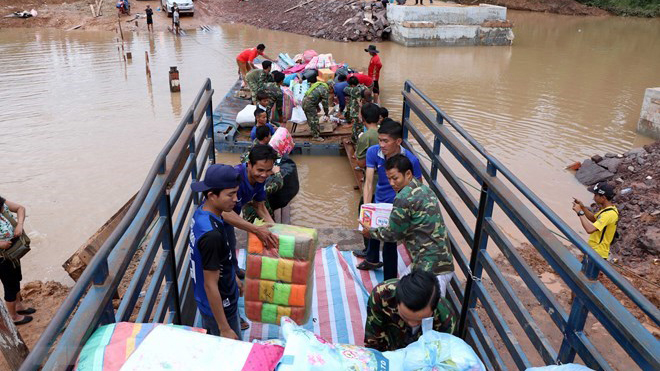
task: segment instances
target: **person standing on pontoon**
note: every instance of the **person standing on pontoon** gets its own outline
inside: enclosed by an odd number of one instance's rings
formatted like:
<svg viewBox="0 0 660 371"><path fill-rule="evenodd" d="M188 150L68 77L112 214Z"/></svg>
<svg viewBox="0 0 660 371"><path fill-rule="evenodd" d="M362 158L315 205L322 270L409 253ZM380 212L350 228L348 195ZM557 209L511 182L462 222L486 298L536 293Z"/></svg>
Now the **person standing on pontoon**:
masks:
<svg viewBox="0 0 660 371"><path fill-rule="evenodd" d="M243 50L237 57L236 60L238 67L240 78L244 81L243 86L245 86L245 78L248 72L256 68L254 64L254 59L261 56L268 60L274 60L263 53L267 47L263 44L259 44L256 48L251 48Z"/></svg>

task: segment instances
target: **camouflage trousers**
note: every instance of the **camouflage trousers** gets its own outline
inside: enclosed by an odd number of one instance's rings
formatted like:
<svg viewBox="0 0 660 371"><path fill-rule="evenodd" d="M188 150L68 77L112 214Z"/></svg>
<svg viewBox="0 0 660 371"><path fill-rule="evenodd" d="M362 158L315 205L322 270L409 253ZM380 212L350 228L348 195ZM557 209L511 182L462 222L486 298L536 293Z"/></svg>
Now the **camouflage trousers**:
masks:
<svg viewBox="0 0 660 371"><path fill-rule="evenodd" d="M356 118L353 122L352 127L352 135L351 139L354 144L356 144L358 139L359 135L364 132L364 127L363 123Z"/></svg>
<svg viewBox="0 0 660 371"><path fill-rule="evenodd" d="M353 123L353 124L358 121L359 121L359 106L352 104L347 104L346 106L345 115L345 119L349 122Z"/></svg>
<svg viewBox="0 0 660 371"><path fill-rule="evenodd" d="M247 83L251 93L252 104L255 105L257 104L257 98L256 100L257 93L261 87L259 83L257 82L248 80Z"/></svg>
<svg viewBox="0 0 660 371"><path fill-rule="evenodd" d="M307 119L307 122L310 128L313 137L320 137L320 131L318 113L318 109L317 105L314 105L310 102L306 100L303 100L302 107Z"/></svg>

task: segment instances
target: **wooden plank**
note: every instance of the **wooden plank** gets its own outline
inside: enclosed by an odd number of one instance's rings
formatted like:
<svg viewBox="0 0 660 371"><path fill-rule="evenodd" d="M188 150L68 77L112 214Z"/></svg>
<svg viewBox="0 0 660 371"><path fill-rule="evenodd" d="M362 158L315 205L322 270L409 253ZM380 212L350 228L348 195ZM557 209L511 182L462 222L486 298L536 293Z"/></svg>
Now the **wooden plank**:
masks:
<svg viewBox="0 0 660 371"><path fill-rule="evenodd" d="M344 138L342 144L344 148L348 158L350 166L356 180L357 188L361 193L363 188L364 180L364 174L363 170L359 169L355 156L355 147L349 138Z"/></svg>
<svg viewBox="0 0 660 371"><path fill-rule="evenodd" d="M28 349L12 320L5 305L4 301L0 301L0 349L8 365L10 370L18 370L29 353Z"/></svg>
<svg viewBox="0 0 660 371"><path fill-rule="evenodd" d="M297 5L288 9L283 12L286 13L287 13L292 10L296 9L313 1L314 0L309 0L305 2Z"/></svg>
<svg viewBox="0 0 660 371"><path fill-rule="evenodd" d="M333 132L322 132L322 137L335 136L344 136L352 134L352 130L351 126L340 126L335 128ZM299 124L296 130L292 135L294 138L301 137L311 137L311 132L306 124ZM286 128L291 132L291 124L287 122Z"/></svg>
<svg viewBox="0 0 660 371"><path fill-rule="evenodd" d="M74 281L78 279L93 257L107 239L112 233L126 214L137 194L136 194L126 203L77 250L62 266Z"/></svg>

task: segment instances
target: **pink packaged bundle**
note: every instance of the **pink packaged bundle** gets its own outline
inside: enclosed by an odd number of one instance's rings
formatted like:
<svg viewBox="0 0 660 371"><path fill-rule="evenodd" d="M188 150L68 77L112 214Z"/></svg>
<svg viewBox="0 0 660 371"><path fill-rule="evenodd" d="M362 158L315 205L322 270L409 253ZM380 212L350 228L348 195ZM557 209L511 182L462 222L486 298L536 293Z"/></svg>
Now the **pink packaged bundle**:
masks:
<svg viewBox="0 0 660 371"><path fill-rule="evenodd" d="M315 50L311 50L311 49L303 52L303 63L306 64L310 62L314 57L318 56L318 54Z"/></svg>
<svg viewBox="0 0 660 371"><path fill-rule="evenodd" d="M295 145L293 139L291 135L285 127L279 127L272 136L269 145L275 149L281 156L288 154L292 151Z"/></svg>
<svg viewBox="0 0 660 371"><path fill-rule="evenodd" d="M317 68L320 69L328 69L335 65L335 63L332 54L320 54L318 57Z"/></svg>
<svg viewBox="0 0 660 371"><path fill-rule="evenodd" d="M295 100L293 92L288 87L282 86L281 89L283 93L283 98L282 113L281 122L285 123L291 119L293 110L295 104Z"/></svg>
<svg viewBox="0 0 660 371"><path fill-rule="evenodd" d="M313 69L317 69L318 67L319 58L318 56L314 56L305 67L306 70Z"/></svg>

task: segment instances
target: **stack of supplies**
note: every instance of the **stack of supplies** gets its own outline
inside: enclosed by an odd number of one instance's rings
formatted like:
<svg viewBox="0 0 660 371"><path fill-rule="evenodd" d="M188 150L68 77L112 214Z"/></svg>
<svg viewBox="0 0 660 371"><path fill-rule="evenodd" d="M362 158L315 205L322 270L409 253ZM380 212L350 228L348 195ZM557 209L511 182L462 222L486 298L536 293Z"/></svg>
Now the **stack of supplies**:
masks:
<svg viewBox="0 0 660 371"><path fill-rule="evenodd" d="M332 70L328 68L323 68L325 69L319 69L318 71L318 75L319 73L318 79L322 81L327 82L334 79L335 75L335 74Z"/></svg>
<svg viewBox="0 0 660 371"><path fill-rule="evenodd" d="M313 285L314 260L317 243L317 232L313 229L280 224L276 224L269 228L271 232L279 236L279 245L277 249L267 249L255 234L248 234L248 253L246 267L245 294L245 308L247 317L252 321L275 324L279 324L282 316L289 317L302 326L310 319Z"/></svg>

